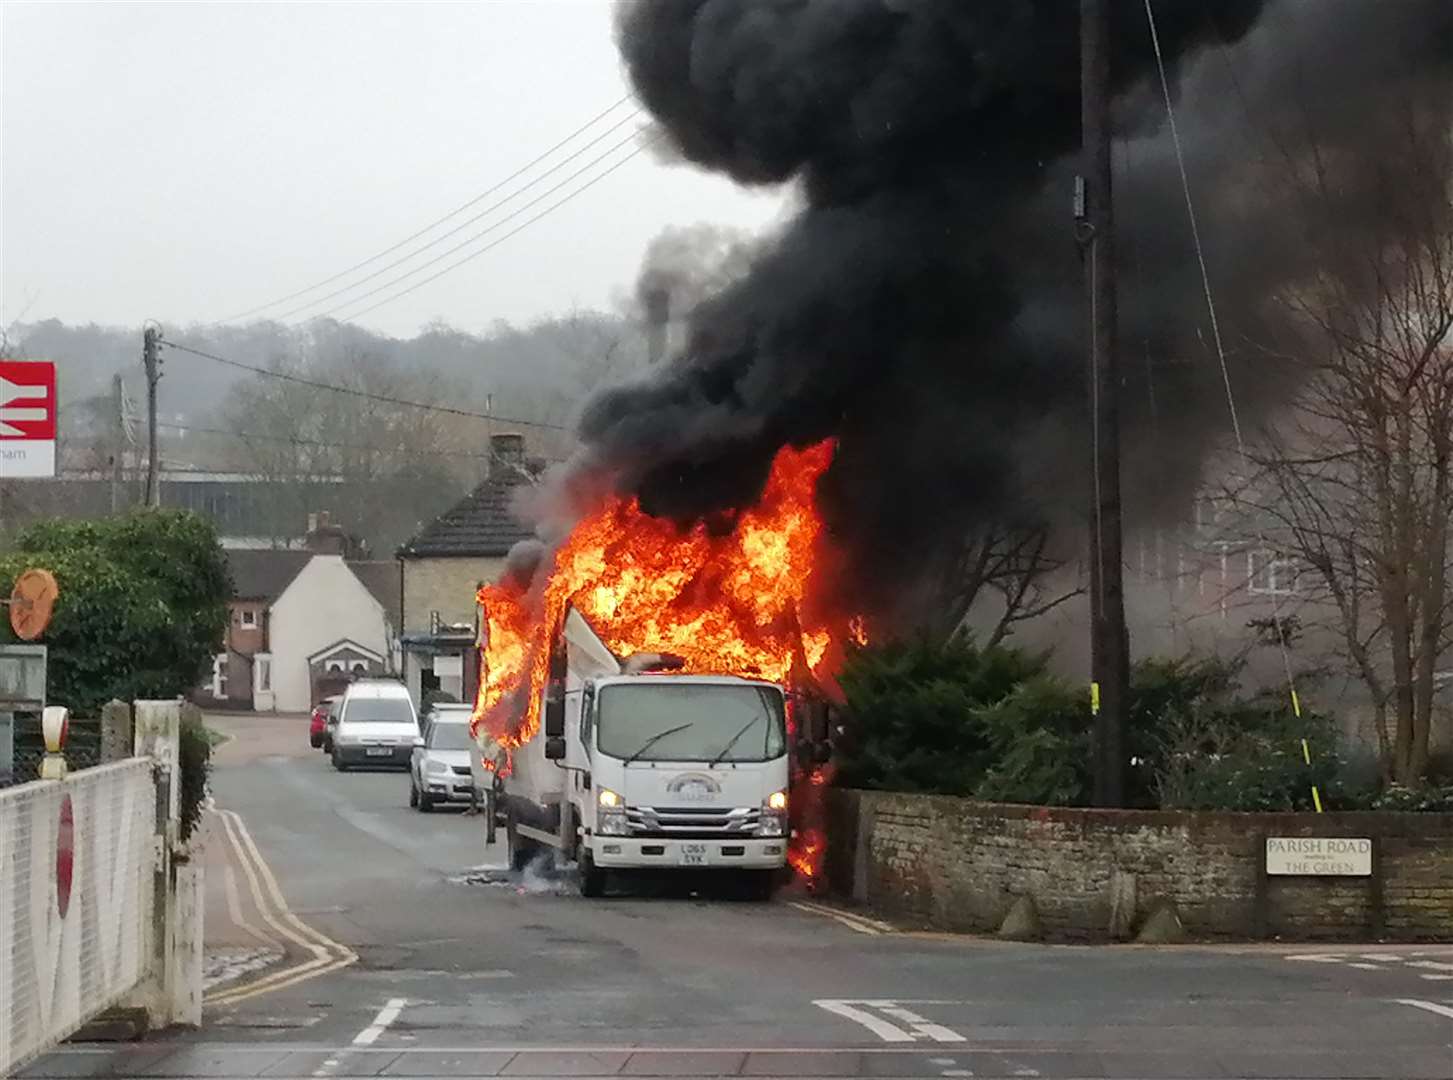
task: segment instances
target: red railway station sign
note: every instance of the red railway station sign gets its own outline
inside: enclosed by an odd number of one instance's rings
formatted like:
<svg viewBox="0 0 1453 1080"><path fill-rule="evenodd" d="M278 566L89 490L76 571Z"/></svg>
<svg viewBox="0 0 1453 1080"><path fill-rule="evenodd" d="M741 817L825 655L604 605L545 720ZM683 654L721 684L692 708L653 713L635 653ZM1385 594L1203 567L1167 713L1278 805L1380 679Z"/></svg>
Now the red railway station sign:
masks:
<svg viewBox="0 0 1453 1080"><path fill-rule="evenodd" d="M47 361L0 361L0 480L54 477L56 469L57 400L55 363Z"/></svg>

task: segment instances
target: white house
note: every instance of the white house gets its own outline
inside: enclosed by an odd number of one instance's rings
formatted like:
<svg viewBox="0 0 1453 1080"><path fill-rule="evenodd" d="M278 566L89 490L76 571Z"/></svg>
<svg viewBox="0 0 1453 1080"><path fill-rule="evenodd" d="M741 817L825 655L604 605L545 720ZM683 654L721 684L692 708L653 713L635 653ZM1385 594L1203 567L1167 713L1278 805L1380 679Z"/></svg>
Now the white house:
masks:
<svg viewBox="0 0 1453 1080"><path fill-rule="evenodd" d="M268 632L271 657L271 708L281 712L306 712L313 706L315 679L320 671L326 674L391 667L395 643L389 613L341 555L319 554L312 557L270 607ZM269 705L259 699L254 706L261 710Z"/></svg>

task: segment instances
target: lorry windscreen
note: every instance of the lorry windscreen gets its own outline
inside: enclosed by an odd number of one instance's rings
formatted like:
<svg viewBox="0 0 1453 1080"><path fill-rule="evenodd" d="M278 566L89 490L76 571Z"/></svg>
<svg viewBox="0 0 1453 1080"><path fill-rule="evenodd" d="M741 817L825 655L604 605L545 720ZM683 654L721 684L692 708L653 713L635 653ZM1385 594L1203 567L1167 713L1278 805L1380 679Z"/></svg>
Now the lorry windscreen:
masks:
<svg viewBox="0 0 1453 1080"><path fill-rule="evenodd" d="M635 685L613 685L601 688L598 698L597 744L600 751L612 757L648 761L690 761L763 762L783 755L786 745L782 698L774 689L756 686L654 682Z"/></svg>

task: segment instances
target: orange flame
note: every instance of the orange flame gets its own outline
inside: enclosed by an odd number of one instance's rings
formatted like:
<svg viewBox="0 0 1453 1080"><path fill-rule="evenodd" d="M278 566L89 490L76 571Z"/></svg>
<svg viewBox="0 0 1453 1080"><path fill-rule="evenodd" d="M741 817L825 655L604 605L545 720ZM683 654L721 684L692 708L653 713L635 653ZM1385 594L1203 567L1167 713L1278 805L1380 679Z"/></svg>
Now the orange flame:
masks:
<svg viewBox="0 0 1453 1080"><path fill-rule="evenodd" d="M618 657L637 652L669 652L684 659L684 672L739 674L785 683L808 673L825 680L842 655L835 642L865 638L860 618L851 632L845 622L814 615L806 599L823 526L814 501L815 486L831 460L835 445L829 440L803 450L783 449L775 459L760 500L737 514L729 530L711 529L700 523L687 530L643 512L635 498L614 497L579 523L540 571L528 593L509 583L484 585L477 594L484 618L482 679L473 720L508 750L525 744L539 731L541 700L548 674L551 637L569 605L574 605ZM820 840L792 853L794 862L815 871L822 847Z"/></svg>

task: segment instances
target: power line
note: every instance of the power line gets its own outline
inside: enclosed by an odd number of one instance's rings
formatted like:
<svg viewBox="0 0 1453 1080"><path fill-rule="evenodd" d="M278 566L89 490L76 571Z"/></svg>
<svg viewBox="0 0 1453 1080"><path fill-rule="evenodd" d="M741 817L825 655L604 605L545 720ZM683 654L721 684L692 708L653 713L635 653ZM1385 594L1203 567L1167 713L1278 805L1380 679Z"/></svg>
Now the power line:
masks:
<svg viewBox="0 0 1453 1080"><path fill-rule="evenodd" d="M311 317L315 319L330 317L353 304L382 293L437 264L507 224L551 196L640 136L643 128L633 132L552 187L510 213L500 220L422 264L334 308ZM426 285L496 247L598 183L643 151L656 137L641 142L634 150L580 187L527 220L496 241L447 266L440 271L368 307L354 312L343 321L354 319Z"/></svg>
<svg viewBox="0 0 1453 1080"><path fill-rule="evenodd" d="M285 321L302 312L348 293L400 266L458 234L468 227L505 206L597 145L614 132L641 115L637 109L614 124L544 172L446 232L359 279L275 316L278 321ZM621 142L594 160L593 165L625 142ZM492 230L497 224L461 244L467 244ZM432 265L432 262L407 273L403 277ZM438 257L444 258L458 247ZM511 220L507 216L501 224Z"/></svg>
<svg viewBox="0 0 1453 1080"><path fill-rule="evenodd" d="M495 422L560 431L570 430L565 425L534 421L415 401L314 380L295 374L259 367L175 342L163 339L162 344L167 347L255 374L317 389L410 408Z"/></svg>
<svg viewBox="0 0 1453 1080"><path fill-rule="evenodd" d="M656 142L660 136L654 135L645 140L630 153L576 189L550 205L498 239L446 266L436 273L370 305L346 315L342 321L354 320L407 295L498 247L522 231L608 177ZM544 199L577 176L578 172L504 220L479 235L483 236ZM397 283L467 245L472 240L464 243L390 284ZM369 293L356 299L365 299ZM387 286L373 291L378 292Z"/></svg>
<svg viewBox="0 0 1453 1080"><path fill-rule="evenodd" d="M493 194L543 161L604 118L631 98L629 94L619 99L533 159L503 179L452 211L385 249L344 270L297 291L255 307L209 324L213 326L242 319L308 294L333 283L391 254Z"/></svg>
<svg viewBox="0 0 1453 1080"><path fill-rule="evenodd" d="M271 442L322 449L335 449L377 453L383 455L450 458L465 458L477 460L494 460L500 456L492 452L410 449L334 442L297 436L269 435L223 429L168 423L158 423L159 428L192 434L219 436L246 441ZM556 459L545 459L553 463Z"/></svg>

